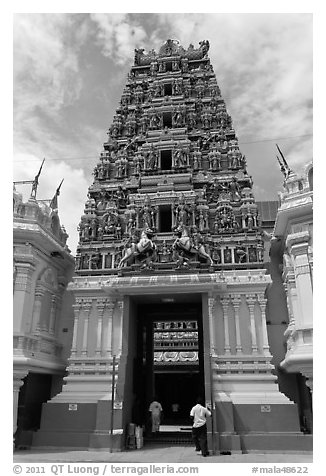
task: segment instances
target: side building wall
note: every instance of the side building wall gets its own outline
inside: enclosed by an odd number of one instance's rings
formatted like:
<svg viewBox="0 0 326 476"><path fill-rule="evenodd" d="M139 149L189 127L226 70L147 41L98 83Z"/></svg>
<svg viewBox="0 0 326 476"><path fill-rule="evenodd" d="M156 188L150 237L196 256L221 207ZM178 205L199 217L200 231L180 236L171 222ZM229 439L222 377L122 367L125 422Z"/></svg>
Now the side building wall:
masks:
<svg viewBox="0 0 326 476"><path fill-rule="evenodd" d="M14 244L13 303L13 413L15 447L30 447L33 432L39 427L43 403L61 391L66 365L66 360L70 353L73 328L72 304L73 298L71 293L66 294L66 287L72 276L74 261L66 244L67 235L60 223L57 211L32 198L23 203L22 195L14 191L14 216L13 239Z"/></svg>

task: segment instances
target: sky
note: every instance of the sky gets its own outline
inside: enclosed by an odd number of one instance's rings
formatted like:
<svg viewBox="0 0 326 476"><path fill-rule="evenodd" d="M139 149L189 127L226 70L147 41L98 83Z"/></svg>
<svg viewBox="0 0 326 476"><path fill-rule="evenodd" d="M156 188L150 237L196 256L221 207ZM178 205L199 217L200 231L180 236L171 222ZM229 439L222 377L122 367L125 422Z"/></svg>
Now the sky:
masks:
<svg viewBox="0 0 326 476"><path fill-rule="evenodd" d="M228 111L232 118L242 153L246 155L249 174L253 177L256 200L276 200L283 180L276 158L278 143L292 169L299 171L312 159L312 116L313 112L312 87L312 13L185 13L16 13L14 17L13 36L13 180L32 180L39 169L42 159L46 159L41 175L37 199L51 199L59 183L64 179L59 200L59 216L69 235L68 246L75 255L78 238L77 227L84 209L88 188L93 182L92 172L96 164L123 90L128 72L133 64L135 47L158 50L168 38L178 39L186 49L191 42L197 48L200 40L209 39L210 45L209 56ZM24 197L28 199L27 187L21 187Z"/></svg>

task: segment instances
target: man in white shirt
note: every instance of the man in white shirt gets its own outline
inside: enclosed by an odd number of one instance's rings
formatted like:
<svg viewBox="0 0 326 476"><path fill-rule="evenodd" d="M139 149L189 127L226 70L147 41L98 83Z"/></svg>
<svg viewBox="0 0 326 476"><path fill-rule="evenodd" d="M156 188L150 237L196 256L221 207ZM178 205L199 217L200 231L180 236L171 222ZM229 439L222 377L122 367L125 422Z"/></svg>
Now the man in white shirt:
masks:
<svg viewBox="0 0 326 476"><path fill-rule="evenodd" d="M152 432L154 433L159 431L160 422L161 418L161 412L163 411L162 407L160 403L154 399L150 405L149 408L149 412L151 412L152 428Z"/></svg>
<svg viewBox="0 0 326 476"><path fill-rule="evenodd" d="M193 419L192 434L196 449L196 451L201 453L203 457L209 456L207 445L207 433L206 418L211 416L211 412L207 408L202 405L202 399L199 397L197 400L197 404L191 409L190 413L190 417Z"/></svg>

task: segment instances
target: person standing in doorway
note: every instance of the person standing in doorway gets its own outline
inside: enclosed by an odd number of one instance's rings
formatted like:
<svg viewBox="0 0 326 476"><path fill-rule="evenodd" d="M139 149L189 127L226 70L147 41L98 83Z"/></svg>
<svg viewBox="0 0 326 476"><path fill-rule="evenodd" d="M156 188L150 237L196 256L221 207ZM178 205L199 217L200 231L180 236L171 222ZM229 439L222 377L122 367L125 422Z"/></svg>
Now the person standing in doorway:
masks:
<svg viewBox="0 0 326 476"><path fill-rule="evenodd" d="M203 401L201 397L197 397L197 404L192 408L190 412L190 416L193 421L192 431L193 441L194 441L197 453L201 453L204 457L210 456L209 455L207 444L207 431L206 418L211 416L211 412L207 408L203 406Z"/></svg>
<svg viewBox="0 0 326 476"><path fill-rule="evenodd" d="M152 433L160 432L159 431L159 430L161 419L161 415L163 410L161 405L157 400L155 397L149 407L149 411L151 414L152 429Z"/></svg>

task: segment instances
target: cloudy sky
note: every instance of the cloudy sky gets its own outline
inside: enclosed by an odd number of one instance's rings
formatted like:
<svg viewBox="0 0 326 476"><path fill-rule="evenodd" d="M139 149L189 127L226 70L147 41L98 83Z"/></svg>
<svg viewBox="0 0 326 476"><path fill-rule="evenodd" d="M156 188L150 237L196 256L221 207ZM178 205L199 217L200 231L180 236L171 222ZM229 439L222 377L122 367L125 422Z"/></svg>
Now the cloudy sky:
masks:
<svg viewBox="0 0 326 476"><path fill-rule="evenodd" d="M83 211L88 187L93 181L92 173L120 98L127 74L133 62L135 47L158 50L167 38L176 38L186 49L192 42L197 48L199 40L208 39L211 45L209 55L228 110L232 117L241 150L247 156L248 170L254 179L256 200L277 199L277 191L281 189L282 176L277 165L275 142L279 144L291 167L299 171L312 157L312 15L308 13L230 14L197 13L193 14L141 13L44 14L14 14L14 180L33 179L44 156L46 161L41 175L38 198L47 199L52 197L60 181L64 178L59 205L60 217L69 234L68 244L75 255L78 235L76 229Z"/></svg>

